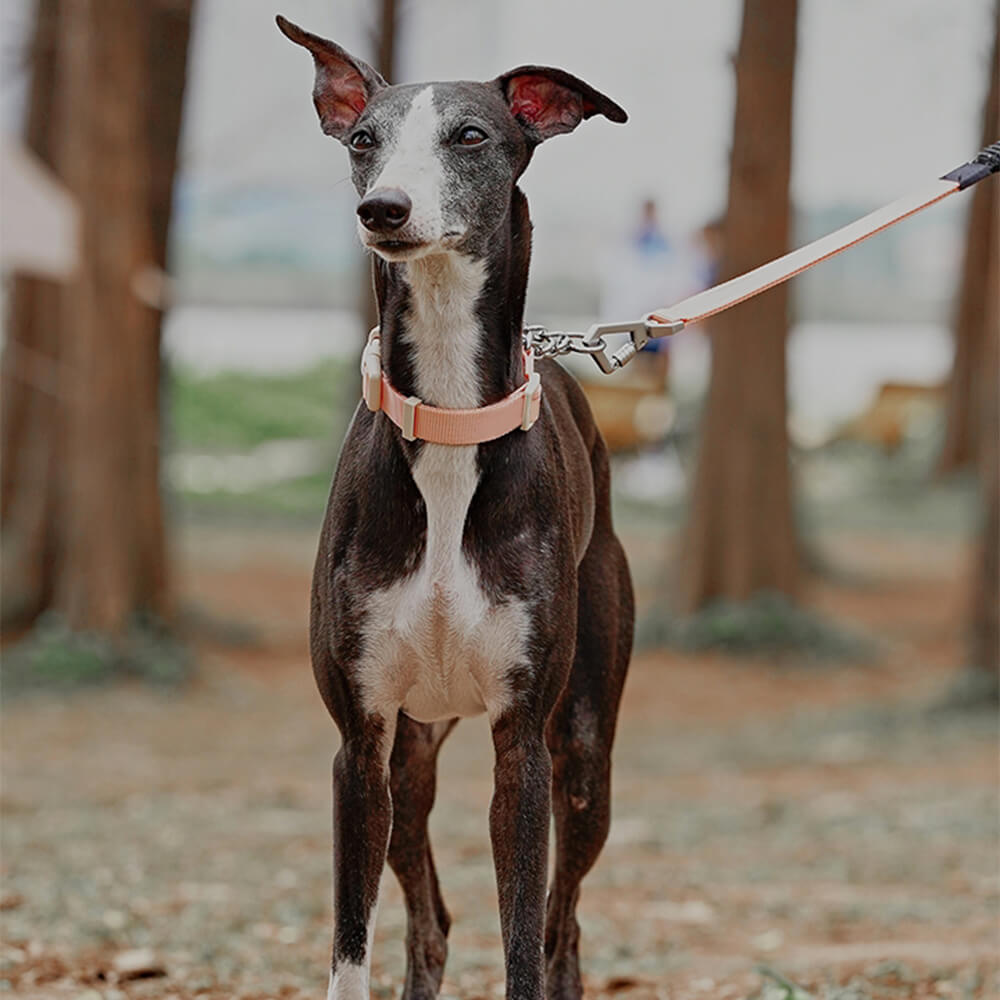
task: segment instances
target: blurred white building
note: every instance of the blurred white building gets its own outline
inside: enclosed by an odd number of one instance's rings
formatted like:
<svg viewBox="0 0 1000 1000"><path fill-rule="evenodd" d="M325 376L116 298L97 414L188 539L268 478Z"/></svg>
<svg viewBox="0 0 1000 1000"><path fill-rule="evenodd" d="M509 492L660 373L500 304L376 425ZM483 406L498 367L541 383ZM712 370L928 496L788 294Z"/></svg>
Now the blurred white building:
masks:
<svg viewBox="0 0 1000 1000"><path fill-rule="evenodd" d="M4 274L16 272L60 280L64 280L72 275L78 262L79 214L73 199L46 167L14 138L4 137L0 143L0 266Z"/></svg>

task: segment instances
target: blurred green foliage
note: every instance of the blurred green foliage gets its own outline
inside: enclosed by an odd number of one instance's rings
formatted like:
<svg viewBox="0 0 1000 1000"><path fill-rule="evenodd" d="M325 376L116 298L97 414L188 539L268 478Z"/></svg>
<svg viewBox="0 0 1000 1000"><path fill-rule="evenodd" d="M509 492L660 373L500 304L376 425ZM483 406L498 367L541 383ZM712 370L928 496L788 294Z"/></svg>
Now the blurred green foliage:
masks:
<svg viewBox="0 0 1000 1000"><path fill-rule="evenodd" d="M265 485L243 491L220 489L204 492L183 491L182 501L186 511L206 519L225 514L228 520L234 516L251 521L264 517L273 517L280 521L318 518L325 510L336 460L335 450L331 447L329 467L321 472Z"/></svg>
<svg viewBox="0 0 1000 1000"><path fill-rule="evenodd" d="M280 375L225 373L212 376L199 376L183 370L175 370L171 375L169 399L173 448L206 450L247 449L264 442L279 439L308 439L341 438L357 398L353 365L333 359L299 373ZM344 405L345 395L349 396L350 407Z"/></svg>
<svg viewBox="0 0 1000 1000"><path fill-rule="evenodd" d="M161 623L149 617L136 618L124 635L118 638L87 632L72 631L60 616L50 613L40 618L30 633L3 654L2 685L5 694L18 693L34 689L72 690L131 678L166 687L174 687L188 679L193 669L193 659L187 647Z"/></svg>
<svg viewBox="0 0 1000 1000"><path fill-rule="evenodd" d="M235 514L252 518L271 515L288 518L317 517L325 508L336 457L358 398L358 380L355 364L331 359L301 372L279 375L236 373L201 376L182 369L172 372L170 384L170 445L173 453L213 456L237 454L250 455L259 446L275 442L312 441L321 444L316 470L247 487L226 484L197 490L182 484L174 488L184 510L198 515Z"/></svg>
<svg viewBox="0 0 1000 1000"><path fill-rule="evenodd" d="M813 610L799 606L787 597L777 593L762 593L745 602L716 601L694 615L683 617L674 616L657 607L640 620L637 632L637 644L641 647L671 647L687 652L720 651L733 656L767 658L793 657L806 661L850 662L869 661L877 656L878 646L875 640L845 626L828 620Z"/></svg>

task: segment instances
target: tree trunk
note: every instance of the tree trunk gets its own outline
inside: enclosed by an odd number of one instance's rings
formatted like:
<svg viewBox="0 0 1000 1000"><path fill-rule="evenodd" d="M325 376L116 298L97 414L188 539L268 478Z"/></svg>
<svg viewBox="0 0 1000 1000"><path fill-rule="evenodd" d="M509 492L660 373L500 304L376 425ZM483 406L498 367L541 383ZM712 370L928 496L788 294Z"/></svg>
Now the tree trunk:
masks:
<svg viewBox="0 0 1000 1000"><path fill-rule="evenodd" d="M178 159L194 0L149 0L144 25L144 62L148 97L145 113L144 139L147 151L148 177L147 201L151 230L153 266L164 276L169 272L169 236ZM161 356L161 336L164 317L162 300L155 309L142 363L159 387L149 399L158 446L141 451L138 479L144 493L136 500L140 520L137 533L144 551L139 559L144 574L139 587L161 616L167 616L171 609L164 509L160 478L161 417L165 410L166 384Z"/></svg>
<svg viewBox="0 0 1000 1000"><path fill-rule="evenodd" d="M4 529L3 617L30 618L39 613L51 597L50 587L54 554L50 528L54 503L54 473L57 443L54 424L58 394L58 365L55 339L58 287L54 282L30 276L17 276L12 283L2 363L2 462L0 466L0 521ZM48 167L53 168L53 127L59 0L38 0L33 35L27 57L33 69L25 123L25 145Z"/></svg>
<svg viewBox="0 0 1000 1000"><path fill-rule="evenodd" d="M980 374L978 397L977 470L979 474L982 516L973 593L971 631L971 666L983 676L985 683L977 686L993 703L1000 699L1000 178L994 177L980 183L975 190L982 200L971 209L980 211L988 221L988 241L975 265L983 275L980 336L982 347L978 361ZM1000 103L997 99L1000 88L1000 8L997 4L997 36L994 43L993 77L991 82L992 104L987 107L993 117L983 129L995 139L1000 136Z"/></svg>
<svg viewBox="0 0 1000 1000"><path fill-rule="evenodd" d="M990 273L988 262L991 241L995 243L998 220L992 208L994 184L980 183L972 191L961 281L957 298L953 330L955 353L949 385L945 437L937 468L938 474L943 475L976 464L982 442L980 414L983 394L989 391L997 376L996 370L984 365L984 351L988 349L985 311L983 305ZM982 146L995 142L1000 134L1000 2L996 9L992 62L983 119Z"/></svg>
<svg viewBox="0 0 1000 1000"><path fill-rule="evenodd" d="M163 517L160 483L159 354L160 311L139 300L135 285L142 272L164 267L192 0L41 0L38 10L28 128L28 142L46 160L75 198L81 215L81 264L78 272L65 287L20 278L15 287L8 345L3 358L5 397L3 413L4 467L2 510L5 553L4 619L29 620L47 608L59 612L73 629L120 635L137 612L169 612Z"/></svg>
<svg viewBox="0 0 1000 1000"><path fill-rule="evenodd" d="M396 48L398 17L398 7L397 0L380 0L378 7L379 11L379 20L373 33L373 47L375 51L374 68L390 83L395 82L396 68ZM368 333L378 322L377 305L374 293L370 258L366 252L364 260L358 303L362 324L362 334L365 339Z"/></svg>
<svg viewBox="0 0 1000 1000"><path fill-rule="evenodd" d="M62 548L55 604L72 628L120 634L137 606L160 609L145 584L159 570L146 564L147 551L138 526L150 516L144 508L149 492L142 474L150 468L147 452L159 449L157 372L149 363L156 331L156 316L134 295L133 279L153 264L153 236L147 197L150 187L142 96L145 90L141 11L131 0L75 0L65 5L62 32L66 45L60 90L62 99L58 160L61 176L80 205L82 220L82 263L79 276L64 291L60 324L67 491L61 517Z"/></svg>
<svg viewBox="0 0 1000 1000"><path fill-rule="evenodd" d="M682 555L679 600L682 610L692 612L716 598L743 600L765 590L795 595L799 574L788 452L785 353L788 324L788 285L783 285L718 316L711 325L712 371L697 468ZM721 280L725 280L787 252L789 239L792 106L796 44L797 0L745 0L741 35L736 64L737 95Z"/></svg>
<svg viewBox="0 0 1000 1000"><path fill-rule="evenodd" d="M983 675L987 683L977 686L992 702L1000 699L1000 439L1000 302L1000 178L983 183L992 193L992 209L994 220L991 259L984 313L986 317L986 347L983 353L986 370L992 375L983 381L980 405L979 465L982 508L982 516L973 593L971 632L971 667Z"/></svg>

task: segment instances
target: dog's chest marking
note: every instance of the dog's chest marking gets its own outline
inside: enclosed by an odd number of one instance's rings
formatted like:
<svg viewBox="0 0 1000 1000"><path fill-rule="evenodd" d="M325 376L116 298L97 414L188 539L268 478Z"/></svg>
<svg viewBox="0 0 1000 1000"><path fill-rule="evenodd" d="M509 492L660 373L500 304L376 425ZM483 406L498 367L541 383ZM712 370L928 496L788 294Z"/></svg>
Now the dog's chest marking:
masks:
<svg viewBox="0 0 1000 1000"><path fill-rule="evenodd" d="M360 666L362 685L369 710L392 716L399 708L423 723L487 711L493 718L508 704L508 671L526 661L528 610L513 598L494 604L482 590L476 569L461 550L467 512L478 485L477 447L424 444L411 472L426 507L426 542L422 560L414 572L369 596L364 627L365 649ZM405 338L412 351L418 396L438 406L475 408L481 401L475 366L481 331L475 309L486 275L482 262L442 255L407 264L411 301Z"/></svg>

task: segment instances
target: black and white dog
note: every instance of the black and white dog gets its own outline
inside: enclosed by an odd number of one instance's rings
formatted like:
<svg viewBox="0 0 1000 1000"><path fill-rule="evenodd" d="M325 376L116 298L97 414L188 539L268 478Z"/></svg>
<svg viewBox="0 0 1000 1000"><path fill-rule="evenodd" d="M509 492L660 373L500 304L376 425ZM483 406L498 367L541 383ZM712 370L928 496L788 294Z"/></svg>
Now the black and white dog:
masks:
<svg viewBox="0 0 1000 1000"><path fill-rule="evenodd" d="M370 955L381 874L387 857L403 888L408 914L406 1000L436 997L442 980L450 919L440 892L427 832L439 748L459 717L487 712L495 748L495 786L490 815L509 999L580 998L577 905L581 880L595 862L609 831L610 754L633 632L633 600L628 568L610 519L608 454L579 386L557 363L538 362L543 395L534 394L538 419L478 444L432 443L413 426L415 409L477 412L503 406L527 384L521 324L531 251L527 200L515 185L538 144L596 114L624 123L626 113L606 96L562 70L533 66L513 70L492 81L390 86L364 61L278 17L283 34L312 52L316 71L314 99L324 131L348 147L357 191L360 240L375 254L382 389L354 414L334 479L316 562L311 611L311 651L316 681L343 740L333 766L335 924L329 998L368 1000ZM546 905L549 811L555 816L556 864ZM379 392L397 396L410 421L398 426Z"/></svg>

